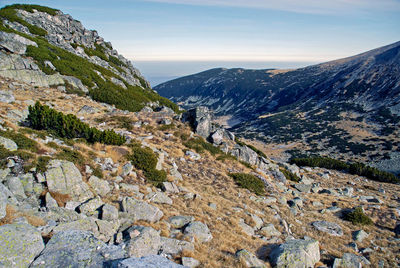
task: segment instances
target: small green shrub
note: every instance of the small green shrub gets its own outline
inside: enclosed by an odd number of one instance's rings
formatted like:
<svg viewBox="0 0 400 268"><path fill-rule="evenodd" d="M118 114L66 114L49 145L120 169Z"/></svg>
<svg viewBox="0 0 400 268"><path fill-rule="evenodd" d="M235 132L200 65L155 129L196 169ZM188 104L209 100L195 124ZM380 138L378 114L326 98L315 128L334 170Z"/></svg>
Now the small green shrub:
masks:
<svg viewBox="0 0 400 268"><path fill-rule="evenodd" d="M42 173L46 171L46 170L47 165L51 159L50 157L46 156L41 156L37 158L36 163L36 171Z"/></svg>
<svg viewBox="0 0 400 268"><path fill-rule="evenodd" d="M139 144L135 144L131 146L132 150L132 154L128 156L128 158L136 168L137 168L144 171L151 171L155 169L158 161L158 159L156 155L150 148L146 147L142 148Z"/></svg>
<svg viewBox="0 0 400 268"><path fill-rule="evenodd" d="M147 179L151 181L154 185L158 187L160 186L163 181L164 183L167 179L167 174L165 170L159 170L153 169L149 171L145 171L145 175Z"/></svg>
<svg viewBox="0 0 400 268"><path fill-rule="evenodd" d="M124 128L130 131L133 128L131 119L127 117L123 116L113 116L109 119L117 123L117 127L122 128Z"/></svg>
<svg viewBox="0 0 400 268"><path fill-rule="evenodd" d="M234 156L230 154L225 153L220 155L216 158L218 161L222 161L224 162L226 160L235 160L235 161L237 160Z"/></svg>
<svg viewBox="0 0 400 268"><path fill-rule="evenodd" d="M263 195L265 192L264 185L263 181L259 178L253 175L244 173L229 173L229 176L233 178L236 183L241 187L249 190L254 193L258 195Z"/></svg>
<svg viewBox="0 0 400 268"><path fill-rule="evenodd" d="M346 220L351 222L355 225L372 225L373 223L372 219L365 214L364 215L362 208L360 207L358 207L351 212L350 212L344 215L344 220Z"/></svg>
<svg viewBox="0 0 400 268"><path fill-rule="evenodd" d="M250 169L253 169L252 165L244 161L240 161L241 164L246 167Z"/></svg>
<svg viewBox="0 0 400 268"><path fill-rule="evenodd" d="M210 143L206 142L203 138L199 137L195 137L197 138L192 138L188 140L185 142L184 143L185 146L196 151L197 153L201 153L205 151L205 150L209 152L213 155L219 154L223 154L223 153L219 148L214 146Z"/></svg>
<svg viewBox="0 0 400 268"><path fill-rule="evenodd" d="M300 178L296 175L288 170L284 168L282 168L279 170L283 173L287 180L290 180L295 182L299 182L300 180Z"/></svg>
<svg viewBox="0 0 400 268"><path fill-rule="evenodd" d="M103 178L104 176L102 171L100 167L98 166L94 166L96 167L91 167L93 171L92 174L93 175L99 178Z"/></svg>
<svg viewBox="0 0 400 268"><path fill-rule="evenodd" d="M84 165L85 161L85 160L82 154L75 150L71 150L67 148L62 148L62 151L56 154L55 157L55 158L64 160L72 162L75 164L82 166Z"/></svg>
<svg viewBox="0 0 400 268"><path fill-rule="evenodd" d="M84 123L75 116L71 114L65 115L62 113L50 108L45 105L41 105L39 101L33 106L29 106L29 112L28 119L32 127L33 128L39 130L46 130L51 131L59 137L70 139L77 138L82 138L91 143L98 142L111 145L122 145L126 141L125 137L115 133L113 130L107 130L101 131Z"/></svg>

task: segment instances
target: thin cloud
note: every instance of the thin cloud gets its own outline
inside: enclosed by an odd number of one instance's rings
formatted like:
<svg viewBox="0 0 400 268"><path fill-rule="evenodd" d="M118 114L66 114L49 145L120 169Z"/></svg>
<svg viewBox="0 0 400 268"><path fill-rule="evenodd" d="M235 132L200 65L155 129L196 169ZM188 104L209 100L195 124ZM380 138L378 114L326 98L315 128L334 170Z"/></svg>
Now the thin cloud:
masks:
<svg viewBox="0 0 400 268"><path fill-rule="evenodd" d="M144 0L142 1L176 4L210 6L224 6L237 7L258 8L279 10L302 13L331 14L339 12L350 12L359 11L363 12L368 11L373 12L377 10L387 10L396 11L400 10L400 1L396 0L319 0L272 0Z"/></svg>

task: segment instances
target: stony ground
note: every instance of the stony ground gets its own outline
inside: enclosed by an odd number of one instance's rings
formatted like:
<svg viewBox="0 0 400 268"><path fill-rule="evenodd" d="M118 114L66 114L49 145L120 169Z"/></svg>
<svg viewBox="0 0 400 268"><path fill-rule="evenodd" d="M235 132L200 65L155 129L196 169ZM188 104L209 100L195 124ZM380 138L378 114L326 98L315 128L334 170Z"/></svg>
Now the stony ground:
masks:
<svg viewBox="0 0 400 268"><path fill-rule="evenodd" d="M8 161L8 166L0 171L0 219L0 265L26 267L33 262L32 267L62 266L74 261L87 266L117 259L158 254L190 267L256 267L276 265L284 268L281 256L276 256L276 245L289 255L302 247L300 255L304 265L322 267L352 267L360 264L364 267L397 267L400 263L400 239L396 238L394 232L400 211L399 185L380 183L343 173L316 168L294 168L303 180L299 183L290 182L280 183L273 177L258 171L259 176L264 176L266 183L266 196L258 196L245 189L238 187L227 174L231 172L257 173L234 160L219 161L209 153L189 154L176 133L192 134L188 126L172 119L173 115L164 111L131 113L118 110L83 97L68 95L51 88L35 88L3 79L0 84L2 95L0 109L2 128L22 131L19 122L27 115L27 107L38 100L62 112L75 114L84 121L102 129L111 128L151 148L160 155L158 164L169 173L168 182L163 184L163 191L147 182L141 172L130 165L125 156L130 150L125 146L90 145L77 141L71 143L34 132L23 134L41 144L35 154L53 157L44 172L20 170L18 158ZM342 219L343 212L360 206L375 224L367 226L355 225ZM64 147L82 153L83 161L74 163L58 160L56 156ZM170 127L161 127L160 120L170 119L174 124ZM28 236L21 241L17 238L24 233ZM96 167L101 170L102 177L95 173ZM126 262L137 261L129 258Z"/></svg>

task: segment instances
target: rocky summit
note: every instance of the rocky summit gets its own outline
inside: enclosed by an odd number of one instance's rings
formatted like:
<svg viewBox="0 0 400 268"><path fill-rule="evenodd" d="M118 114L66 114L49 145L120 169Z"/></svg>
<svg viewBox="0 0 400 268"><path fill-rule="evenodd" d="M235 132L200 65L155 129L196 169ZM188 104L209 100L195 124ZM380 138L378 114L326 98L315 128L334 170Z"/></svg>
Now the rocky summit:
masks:
<svg viewBox="0 0 400 268"><path fill-rule="evenodd" d="M396 175L364 165L322 158L291 161L273 160L267 152L238 138L234 133L213 122L215 116L209 108L202 106L182 111L174 104L154 93L137 70L94 31L88 31L77 21L58 10L34 5L12 5L0 10L0 55L3 59L0 63L0 122L0 267L274 267L399 267L400 233L400 187ZM84 75L66 67L81 63ZM105 86L115 95L104 95ZM118 97L128 98L123 102Z"/></svg>

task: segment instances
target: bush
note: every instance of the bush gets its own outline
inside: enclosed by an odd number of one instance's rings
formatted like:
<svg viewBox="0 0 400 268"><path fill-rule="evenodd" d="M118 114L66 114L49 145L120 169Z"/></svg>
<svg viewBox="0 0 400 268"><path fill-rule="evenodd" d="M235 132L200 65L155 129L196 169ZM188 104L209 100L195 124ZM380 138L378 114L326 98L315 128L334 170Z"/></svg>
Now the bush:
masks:
<svg viewBox="0 0 400 268"><path fill-rule="evenodd" d="M47 165L51 159L50 157L46 156L41 156L37 158L36 163L36 172L42 173L46 171L47 169Z"/></svg>
<svg viewBox="0 0 400 268"><path fill-rule="evenodd" d="M294 181L295 182L299 182L300 180L300 178L296 175L288 170L284 168L281 168L280 170L286 178L288 180Z"/></svg>
<svg viewBox="0 0 400 268"><path fill-rule="evenodd" d="M71 150L67 148L62 148L62 151L57 154L56 153L56 158L72 162L75 164L82 166L85 162L85 160L82 154L75 150Z"/></svg>
<svg viewBox="0 0 400 268"><path fill-rule="evenodd" d="M203 138L199 137L195 138L192 138L188 140L184 143L185 146L196 151L197 153L201 153L205 151L205 150L209 152L213 155L219 154L223 154L223 153L219 148L214 146L210 143L206 142Z"/></svg>
<svg viewBox="0 0 400 268"><path fill-rule="evenodd" d="M28 119L32 127L33 128L39 130L48 130L60 137L69 139L76 138L82 138L91 143L98 142L111 145L122 145L126 141L125 137L115 133L113 130L107 130L101 131L79 120L76 116L71 114L65 115L62 113L50 108L45 105L41 105L39 101L33 106L29 106L29 112Z"/></svg>
<svg viewBox="0 0 400 268"><path fill-rule="evenodd" d="M166 181L167 179L167 174L165 170L160 170L152 169L154 170L146 171L145 170L145 175L148 180L149 180L156 185L155 186L159 187L161 183Z"/></svg>
<svg viewBox="0 0 400 268"><path fill-rule="evenodd" d="M355 175L364 176L369 179L381 182L395 183L399 183L400 179L395 175L391 173L379 170L376 168L368 166L362 163L354 163L350 164L342 161L329 158L321 157L313 157L309 158L295 158L291 159L291 163L301 166L321 167L324 168L337 170L341 171L345 171Z"/></svg>
<svg viewBox="0 0 400 268"><path fill-rule="evenodd" d="M361 207L358 207L351 212L350 212L344 215L344 220L345 220L352 222L355 226L356 224L363 225L372 225L373 223L372 219L363 213L363 211Z"/></svg>
<svg viewBox="0 0 400 268"><path fill-rule="evenodd" d="M265 193L263 181L259 178L253 175L244 173L229 173L229 176L233 178L236 183L241 187L249 190L254 193L258 195L262 195Z"/></svg>
<svg viewBox="0 0 400 268"><path fill-rule="evenodd" d="M136 144L130 147L132 147L132 154L128 156L128 158L136 168L137 168L144 171L151 171L155 169L158 161L158 159L156 155L150 148L146 147L142 148L139 144Z"/></svg>

